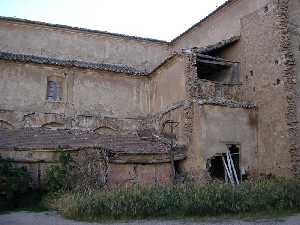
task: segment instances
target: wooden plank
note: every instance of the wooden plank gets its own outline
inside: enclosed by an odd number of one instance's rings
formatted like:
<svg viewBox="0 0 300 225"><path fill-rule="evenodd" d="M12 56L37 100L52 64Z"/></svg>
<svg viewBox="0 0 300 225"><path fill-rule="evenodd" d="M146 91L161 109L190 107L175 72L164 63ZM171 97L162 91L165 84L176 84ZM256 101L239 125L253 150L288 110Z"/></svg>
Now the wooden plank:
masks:
<svg viewBox="0 0 300 225"><path fill-rule="evenodd" d="M205 64L207 64L219 66L228 67L232 66L232 64L224 62L210 60L198 59L197 62Z"/></svg>
<svg viewBox="0 0 300 225"><path fill-rule="evenodd" d="M224 59L223 58L215 57L203 54L197 54L198 58L200 59L202 58L207 59L211 59L217 61L226 62L232 64L237 64L240 62L235 62Z"/></svg>

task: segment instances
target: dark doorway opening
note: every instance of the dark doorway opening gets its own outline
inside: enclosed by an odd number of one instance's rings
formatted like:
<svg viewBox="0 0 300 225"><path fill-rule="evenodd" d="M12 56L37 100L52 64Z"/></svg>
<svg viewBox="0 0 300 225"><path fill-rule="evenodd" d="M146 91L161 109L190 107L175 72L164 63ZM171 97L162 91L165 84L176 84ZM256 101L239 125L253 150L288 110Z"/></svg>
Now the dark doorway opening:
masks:
<svg viewBox="0 0 300 225"><path fill-rule="evenodd" d="M211 164L209 169L209 173L212 178L215 179L221 180L225 180L225 170L223 165L223 161L222 156L224 155L218 155L211 159L210 164Z"/></svg>
<svg viewBox="0 0 300 225"><path fill-rule="evenodd" d="M228 181L228 177L227 172L225 165L227 165L227 169L229 164L228 159L226 153L221 153L217 154L208 161L208 171L212 179L220 180L224 181ZM240 167L240 146L236 144L229 144L228 143L227 148L232 159L234 167L235 168L238 179L241 180Z"/></svg>
<svg viewBox="0 0 300 225"><path fill-rule="evenodd" d="M180 161L174 161L175 174L178 175L180 175L182 171L181 170L180 165Z"/></svg>

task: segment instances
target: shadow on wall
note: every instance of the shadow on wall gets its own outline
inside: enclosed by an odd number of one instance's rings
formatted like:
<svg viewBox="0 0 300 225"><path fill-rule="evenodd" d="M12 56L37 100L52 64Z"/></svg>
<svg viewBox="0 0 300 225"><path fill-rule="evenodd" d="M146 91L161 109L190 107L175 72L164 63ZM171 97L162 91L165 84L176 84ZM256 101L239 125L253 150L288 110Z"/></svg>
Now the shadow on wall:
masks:
<svg viewBox="0 0 300 225"><path fill-rule="evenodd" d="M48 123L47 123L41 126L42 128L53 129L64 129L65 127L66 126L62 123L52 122Z"/></svg>

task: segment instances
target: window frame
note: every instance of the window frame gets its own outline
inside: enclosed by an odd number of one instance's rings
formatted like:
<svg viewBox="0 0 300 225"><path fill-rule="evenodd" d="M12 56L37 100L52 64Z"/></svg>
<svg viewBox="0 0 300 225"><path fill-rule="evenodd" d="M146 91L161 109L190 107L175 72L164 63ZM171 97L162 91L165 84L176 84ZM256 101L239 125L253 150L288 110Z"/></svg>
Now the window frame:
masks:
<svg viewBox="0 0 300 225"><path fill-rule="evenodd" d="M64 98L64 80L62 77L54 76L49 76L48 78L47 76L46 91L46 101L51 102L63 102ZM50 89L54 89L55 90L52 90ZM51 90L51 92L50 94L50 90Z"/></svg>

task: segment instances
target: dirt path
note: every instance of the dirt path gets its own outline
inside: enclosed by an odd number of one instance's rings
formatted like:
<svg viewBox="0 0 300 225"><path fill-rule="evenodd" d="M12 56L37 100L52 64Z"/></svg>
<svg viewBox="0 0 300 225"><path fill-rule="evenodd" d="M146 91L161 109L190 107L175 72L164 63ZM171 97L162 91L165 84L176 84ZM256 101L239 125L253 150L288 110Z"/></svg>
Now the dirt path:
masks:
<svg viewBox="0 0 300 225"><path fill-rule="evenodd" d="M0 225L105 225L98 223L92 223L78 222L65 219L53 212L34 213L30 212L14 212L12 213L0 215ZM248 221L236 221L232 220L220 221L213 220L204 222L188 221L181 220L177 221L167 221L163 220L161 221L157 220L147 221L137 221L125 223L126 222L114 223L109 223L115 225L254 225L252 224L259 225L300 225L300 215L296 215L285 218L279 219L266 220Z"/></svg>

